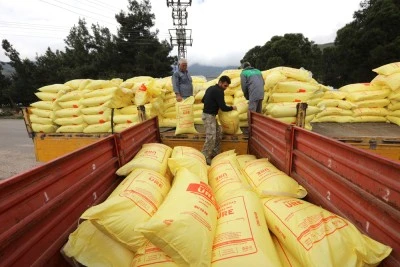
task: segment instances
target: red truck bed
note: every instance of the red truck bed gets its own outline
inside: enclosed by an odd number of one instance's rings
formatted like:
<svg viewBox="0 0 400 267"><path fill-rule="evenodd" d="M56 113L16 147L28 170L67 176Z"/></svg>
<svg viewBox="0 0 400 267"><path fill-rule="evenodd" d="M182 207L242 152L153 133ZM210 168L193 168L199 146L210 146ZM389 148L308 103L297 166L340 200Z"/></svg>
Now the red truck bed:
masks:
<svg viewBox="0 0 400 267"><path fill-rule="evenodd" d="M77 226L80 215L89 207L103 201L121 180L114 172L133 157L144 143L161 142L157 120L153 118L127 130L119 134L115 134L29 171L0 182L0 266L67 266L59 251L67 240L68 236ZM267 157L279 168L294 178L308 190L307 200L334 212L346 218L371 237L394 248L392 254L383 262L381 266L400 266L400 167L399 163L306 130L285 124L252 112L248 144L249 152L259 157Z"/></svg>

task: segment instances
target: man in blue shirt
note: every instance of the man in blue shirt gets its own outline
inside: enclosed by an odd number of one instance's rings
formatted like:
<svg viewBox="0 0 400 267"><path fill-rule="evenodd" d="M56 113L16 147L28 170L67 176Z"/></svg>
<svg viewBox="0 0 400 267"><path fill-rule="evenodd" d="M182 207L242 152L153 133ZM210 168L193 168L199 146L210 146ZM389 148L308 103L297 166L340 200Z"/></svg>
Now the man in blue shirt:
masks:
<svg viewBox="0 0 400 267"><path fill-rule="evenodd" d="M180 102L185 99L193 95L193 88L192 79L187 69L187 60L183 58L181 58L178 62L178 69L172 76L172 83L173 89L175 93L177 102Z"/></svg>

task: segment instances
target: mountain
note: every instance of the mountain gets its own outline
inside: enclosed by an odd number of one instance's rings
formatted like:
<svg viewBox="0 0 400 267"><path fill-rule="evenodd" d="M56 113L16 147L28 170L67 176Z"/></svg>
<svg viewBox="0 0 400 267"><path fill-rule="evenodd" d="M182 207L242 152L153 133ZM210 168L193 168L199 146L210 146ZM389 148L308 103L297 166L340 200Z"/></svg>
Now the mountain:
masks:
<svg viewBox="0 0 400 267"><path fill-rule="evenodd" d="M209 80L213 79L219 76L222 72L222 71L230 69L237 69L237 66L226 66L222 67L208 66L199 64L195 63L197 64L190 65L188 68L189 72L192 76L204 76Z"/></svg>
<svg viewBox="0 0 400 267"><path fill-rule="evenodd" d="M9 63L3 62L0 61L1 67L2 67L2 71L1 71L3 75L7 77L11 76L14 71L14 69Z"/></svg>
<svg viewBox="0 0 400 267"><path fill-rule="evenodd" d="M326 48L335 46L334 45L334 43L326 43L324 44L318 44L318 47L322 50L324 50Z"/></svg>

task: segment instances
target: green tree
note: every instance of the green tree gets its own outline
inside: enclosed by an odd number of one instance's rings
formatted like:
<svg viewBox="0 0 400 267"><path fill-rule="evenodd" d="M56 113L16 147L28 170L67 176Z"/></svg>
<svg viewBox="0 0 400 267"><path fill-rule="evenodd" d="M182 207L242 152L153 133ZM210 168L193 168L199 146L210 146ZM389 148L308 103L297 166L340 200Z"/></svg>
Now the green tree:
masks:
<svg viewBox="0 0 400 267"><path fill-rule="evenodd" d="M335 41L335 45L337 61L336 67L341 74L334 82L338 87L346 84L362 82L369 82L376 74L371 70L387 63L400 61L400 1L396 0L367 0L361 3L360 10L354 13L354 20L338 31Z"/></svg>
<svg viewBox="0 0 400 267"><path fill-rule="evenodd" d="M174 59L168 55L173 48L166 42L159 42L157 35L157 31L152 33L151 29L154 25L154 15L151 11L151 5L149 0L144 0L140 3L135 0L128 0L129 4L127 13L122 11L116 15L116 19L120 26L116 39L118 57L116 60L119 67L118 71L123 78L127 78L142 75L147 75L155 77L161 77L170 75L172 70L171 66Z"/></svg>
<svg viewBox="0 0 400 267"><path fill-rule="evenodd" d="M10 91L9 96L10 102L21 103L26 106L33 102L38 100L34 93L38 87L39 84L36 82L35 77L36 66L33 62L28 59L21 60L19 54L15 48L8 42L5 38L2 42L2 48L6 51L5 55L10 59L10 65L15 69L15 73L11 77L12 83L10 86Z"/></svg>
<svg viewBox="0 0 400 267"><path fill-rule="evenodd" d="M262 47L257 46L249 50L242 59L242 61L248 61L254 65L257 68L264 70L279 66L286 66L296 68L300 68L302 67L313 72L315 77L321 77L321 72L320 68L321 60L321 51L316 44L305 37L301 34L286 34L283 36L275 36Z"/></svg>
<svg viewBox="0 0 400 267"><path fill-rule="evenodd" d="M3 67L1 63L0 64L0 104L5 104L9 103L10 99L10 89L9 87L11 83L11 80L2 73Z"/></svg>

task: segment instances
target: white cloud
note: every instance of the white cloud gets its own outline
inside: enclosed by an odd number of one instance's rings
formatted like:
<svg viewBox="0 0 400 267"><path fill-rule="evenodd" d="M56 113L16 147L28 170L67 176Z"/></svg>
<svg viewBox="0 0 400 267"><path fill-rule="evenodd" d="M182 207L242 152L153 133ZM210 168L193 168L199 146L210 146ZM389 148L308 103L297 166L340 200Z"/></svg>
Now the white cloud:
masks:
<svg viewBox="0 0 400 267"><path fill-rule="evenodd" d="M359 9L360 0L306 0L302 1L290 0L271 1L261 0L248 0L244 2L228 0L194 0L188 10L188 22L187 29L192 29L193 47L187 47L188 60L191 64L198 63L218 66L231 65L238 65L240 60L248 50L257 45L263 45L275 35L283 35L287 33L301 33L310 40L319 43L332 42L336 35L336 31L353 20L353 13ZM128 0L101 1L95 0L0 0L0 39L7 39L20 53L22 58L34 58L36 53L43 54L49 45L53 50L65 48L64 40L72 26L77 23L79 17L85 17L89 25L96 22L116 33L117 24L114 17L119 10L127 10ZM156 17L155 28L159 29L159 40L169 39L168 29L173 29L172 14L172 9L168 8L165 0L152 0L152 10ZM1 48L0 61L9 61ZM177 49L173 49L172 55L177 55Z"/></svg>

